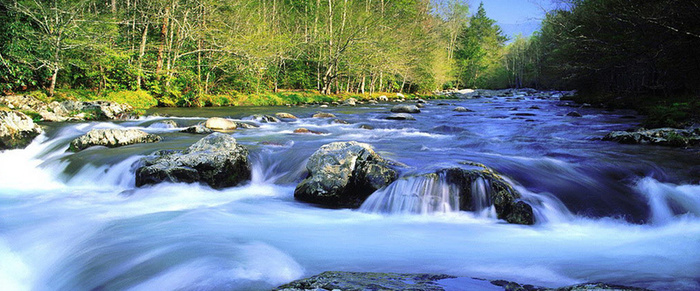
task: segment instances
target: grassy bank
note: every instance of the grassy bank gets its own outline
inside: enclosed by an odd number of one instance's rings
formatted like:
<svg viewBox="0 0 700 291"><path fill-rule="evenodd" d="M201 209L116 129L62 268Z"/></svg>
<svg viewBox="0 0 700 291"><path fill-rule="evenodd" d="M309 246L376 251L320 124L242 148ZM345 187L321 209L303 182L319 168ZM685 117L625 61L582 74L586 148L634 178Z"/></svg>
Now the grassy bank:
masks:
<svg viewBox="0 0 700 291"><path fill-rule="evenodd" d="M700 96L684 95L665 96L653 95L618 96L602 94L576 94L578 95L568 98L578 103L586 103L596 106L612 109L633 109L646 116L643 126L649 128L669 127L682 128L692 125L694 123L700 123Z"/></svg>

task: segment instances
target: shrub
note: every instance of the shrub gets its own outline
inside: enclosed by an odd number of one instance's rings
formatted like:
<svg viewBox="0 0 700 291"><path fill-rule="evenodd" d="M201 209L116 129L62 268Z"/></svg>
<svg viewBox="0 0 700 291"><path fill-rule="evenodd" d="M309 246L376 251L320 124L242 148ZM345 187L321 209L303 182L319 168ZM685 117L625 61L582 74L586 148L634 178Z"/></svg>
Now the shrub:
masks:
<svg viewBox="0 0 700 291"><path fill-rule="evenodd" d="M136 91L124 91L112 92L106 95L104 99L107 101L111 101L119 103L126 103L130 105L136 109L147 109L154 106L158 105L158 100L157 100L147 92L142 90Z"/></svg>

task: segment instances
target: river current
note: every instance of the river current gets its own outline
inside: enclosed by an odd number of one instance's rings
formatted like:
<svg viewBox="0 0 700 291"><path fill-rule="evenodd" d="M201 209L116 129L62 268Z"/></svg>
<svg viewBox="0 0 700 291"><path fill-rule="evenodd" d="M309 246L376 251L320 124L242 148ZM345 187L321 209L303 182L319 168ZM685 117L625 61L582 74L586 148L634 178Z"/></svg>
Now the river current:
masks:
<svg viewBox="0 0 700 291"><path fill-rule="evenodd" d="M264 290L325 271L350 271L428 273L507 280L553 288L584 282L602 282L665 290L700 290L700 150L622 144L599 140L610 131L637 127L642 118L633 112L570 107L563 101L522 96L432 101L411 121L386 120L392 104L362 105L355 107L241 107L193 109L163 108L152 111L166 117L148 117L129 121L44 124L46 131L25 149L0 152L0 290ZM336 141L357 141L371 144L381 156L407 165L400 171L403 177L432 172L468 161L485 164L503 175L535 209L537 222L534 226L513 225L498 220L488 209L473 213L441 208L430 211L409 212L365 204L360 210L322 208L293 200L294 186L306 176L305 161L319 146ZM135 188L134 171L141 158L159 149L184 149L202 137L178 131L213 116L233 118L260 126L229 133L252 152L253 180L241 186L217 190L198 184L171 183ZM162 142L113 148L93 147L77 153L67 152L69 141L95 128L135 128L163 136ZM405 178L371 196L393 193L418 195L428 182ZM279 123L258 123L247 118L254 114L272 114L286 111L300 118ZM329 112L350 124L334 123L332 118L311 118L315 112ZM325 132L321 135L292 133L299 127ZM163 120L175 120L177 129L162 125ZM454 112L456 106L464 106L475 112ZM574 109L584 117L566 116Z"/></svg>

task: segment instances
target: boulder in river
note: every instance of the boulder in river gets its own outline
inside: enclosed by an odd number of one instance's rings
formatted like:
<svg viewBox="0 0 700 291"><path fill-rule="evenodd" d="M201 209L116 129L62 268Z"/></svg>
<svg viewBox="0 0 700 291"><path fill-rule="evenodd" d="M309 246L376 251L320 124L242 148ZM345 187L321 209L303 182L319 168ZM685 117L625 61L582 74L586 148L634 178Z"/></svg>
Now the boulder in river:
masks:
<svg viewBox="0 0 700 291"><path fill-rule="evenodd" d="M179 131L184 133L199 134L209 134L213 132L213 131L202 124L198 124L191 126Z"/></svg>
<svg viewBox="0 0 700 291"><path fill-rule="evenodd" d="M411 114L405 113L394 113L396 114L392 114L386 117L386 119L391 120L417 120Z"/></svg>
<svg viewBox="0 0 700 291"><path fill-rule="evenodd" d="M475 111L461 106L454 108L453 111L458 112L473 112Z"/></svg>
<svg viewBox="0 0 700 291"><path fill-rule="evenodd" d="M494 206L498 218L506 221L510 223L530 225L535 223L532 207L528 204L519 200L522 196L516 190L499 175L491 169L481 164L467 163L470 165L476 167L476 169L452 168L440 170L436 174L445 176L447 183L458 186L460 196L460 202L459 209L463 211L473 211L477 210L477 204L486 202L488 204ZM474 189L480 188L473 185L484 185L485 193L473 193ZM486 198L484 202L478 200Z"/></svg>
<svg viewBox="0 0 700 291"><path fill-rule="evenodd" d="M582 116L579 112L575 111L571 111L566 114L566 116L573 117L582 117Z"/></svg>
<svg viewBox="0 0 700 291"><path fill-rule="evenodd" d="M391 112L394 113L419 113L421 112L419 108L417 106L413 105L396 105L391 108Z"/></svg>
<svg viewBox="0 0 700 291"><path fill-rule="evenodd" d="M149 134L143 131L136 129L93 129L84 135L75 139L70 143L69 150L72 151L77 152L92 146L118 147L128 145L142 143L151 143L160 141L162 137L155 135Z"/></svg>
<svg viewBox="0 0 700 291"><path fill-rule="evenodd" d="M248 150L243 146L237 143L235 139L229 135L215 132L201 139L184 151L160 151L142 161L143 165L136 170L136 186L140 186L165 182L183 182L188 183L201 182L207 184L213 188L221 188L234 186L250 179L251 170L248 158Z"/></svg>
<svg viewBox="0 0 700 291"><path fill-rule="evenodd" d="M289 113L281 112L275 114L276 117L284 119L297 119L297 117Z"/></svg>
<svg viewBox="0 0 700 291"><path fill-rule="evenodd" d="M9 149L23 148L30 144L35 137L42 133L41 127L33 122L32 118L23 113L16 111L0 111L0 150Z"/></svg>
<svg viewBox="0 0 700 291"><path fill-rule="evenodd" d="M692 129L656 128L658 129L644 129L643 128L632 132L622 131L614 131L607 134L602 140L613 141L625 144L647 144L668 146L683 147L700 144L700 128Z"/></svg>
<svg viewBox="0 0 700 291"><path fill-rule="evenodd" d="M214 117L207 119L205 123L205 127L213 130L226 131L234 130L238 128L237 124L234 121L223 118L217 117Z"/></svg>
<svg viewBox="0 0 700 291"><path fill-rule="evenodd" d="M294 130L293 133L298 134L313 134L318 135L327 134L324 132L317 131L306 129L308 128L298 128Z"/></svg>
<svg viewBox="0 0 700 291"><path fill-rule="evenodd" d="M322 112L318 112L311 117L316 118L335 118L336 116L334 114L330 113Z"/></svg>
<svg viewBox="0 0 700 291"><path fill-rule="evenodd" d="M250 119L262 123L273 123L280 122L280 118L279 120L277 117L269 115L260 115L256 114L256 115L251 116Z"/></svg>
<svg viewBox="0 0 700 291"><path fill-rule="evenodd" d="M390 167L390 163L377 154L369 144L352 142L336 142L324 145L311 155L306 166L309 176L296 186L294 195L297 200L318 204L329 207L340 208L358 208L365 199L375 191L389 184L398 178L398 173Z"/></svg>

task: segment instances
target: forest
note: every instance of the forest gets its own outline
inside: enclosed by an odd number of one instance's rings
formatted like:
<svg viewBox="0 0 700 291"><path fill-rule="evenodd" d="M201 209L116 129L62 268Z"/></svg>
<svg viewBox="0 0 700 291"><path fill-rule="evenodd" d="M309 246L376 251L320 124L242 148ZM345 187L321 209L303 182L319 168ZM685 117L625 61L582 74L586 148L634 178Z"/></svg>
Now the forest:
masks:
<svg viewBox="0 0 700 291"><path fill-rule="evenodd" d="M50 97L68 95L108 95L116 92L137 99L152 97L162 106L237 105L243 99L258 95L274 99L276 92L298 91L325 94L372 94L376 92L425 93L445 88L472 86L500 86L491 82L506 39L492 20L487 18L483 6L472 16L466 2L458 1L398 0L265 0L193 1L171 0L52 0L2 0L0 19L0 83L5 93L39 90Z"/></svg>
<svg viewBox="0 0 700 291"><path fill-rule="evenodd" d="M682 120L696 108L700 82L700 11L698 1L564 0L546 14L539 31L532 36L508 39L480 5L461 0L229 0L225 1L141 0L0 0L0 86L5 94L29 93L52 98L104 98L122 100L144 107L156 105L165 106L256 105L295 103L348 95L365 96L390 93L425 94L445 89L528 87L540 89L576 89L585 101L632 108L640 104L664 105L662 112L679 108Z"/></svg>

